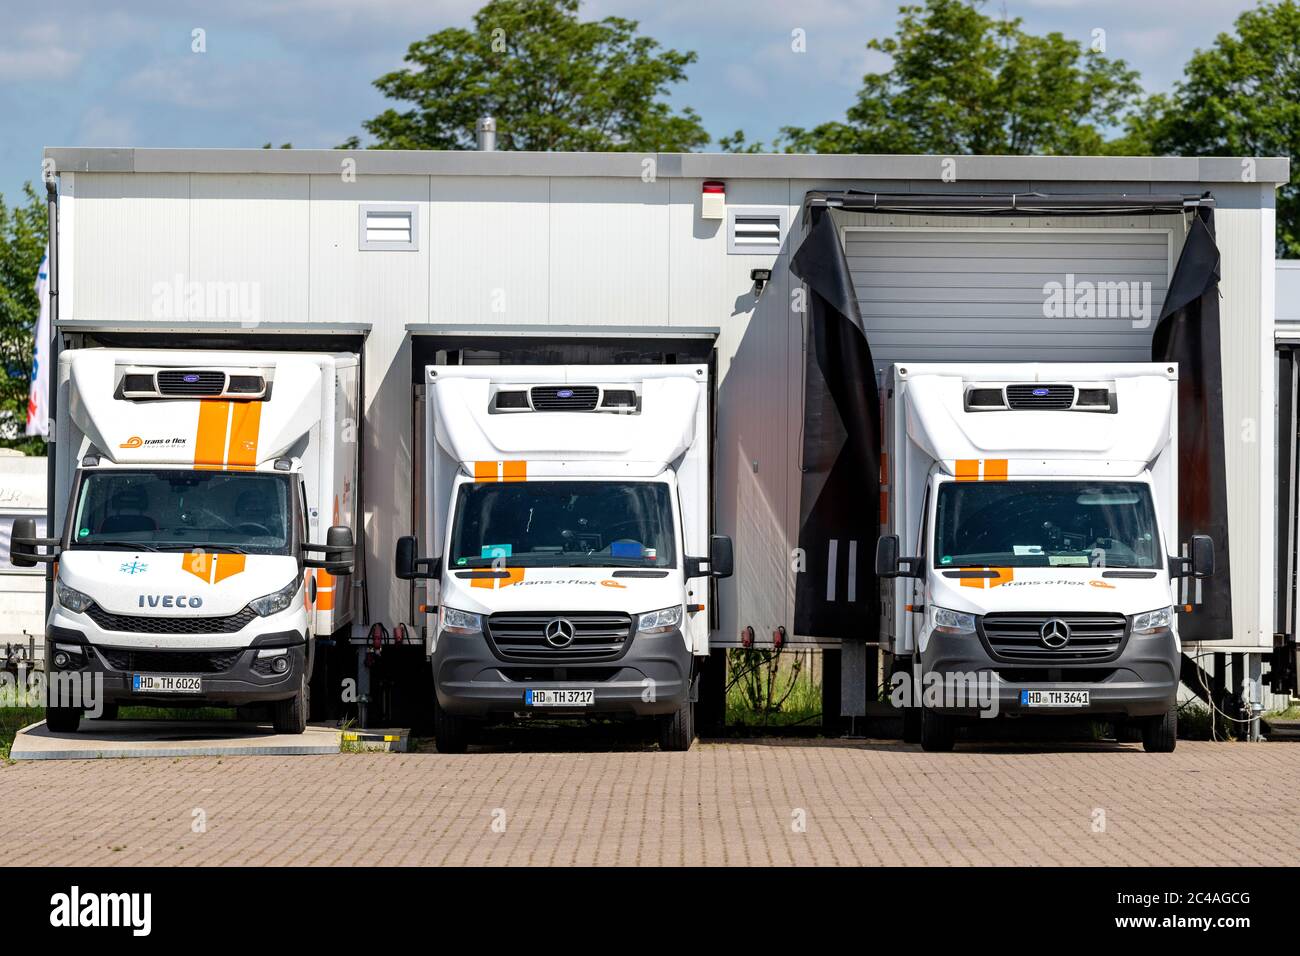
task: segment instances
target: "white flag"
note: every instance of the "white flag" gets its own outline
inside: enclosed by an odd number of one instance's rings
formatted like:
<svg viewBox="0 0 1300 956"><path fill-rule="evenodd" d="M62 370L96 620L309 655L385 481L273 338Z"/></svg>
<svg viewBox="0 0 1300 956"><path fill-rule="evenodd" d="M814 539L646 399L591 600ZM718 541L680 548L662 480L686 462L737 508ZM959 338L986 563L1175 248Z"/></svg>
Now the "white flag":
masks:
<svg viewBox="0 0 1300 956"><path fill-rule="evenodd" d="M38 435L48 438L49 427L48 412L50 321L49 288L49 252L48 245L39 269L35 287L39 301L39 315L34 333L35 337L26 426L26 436Z"/></svg>

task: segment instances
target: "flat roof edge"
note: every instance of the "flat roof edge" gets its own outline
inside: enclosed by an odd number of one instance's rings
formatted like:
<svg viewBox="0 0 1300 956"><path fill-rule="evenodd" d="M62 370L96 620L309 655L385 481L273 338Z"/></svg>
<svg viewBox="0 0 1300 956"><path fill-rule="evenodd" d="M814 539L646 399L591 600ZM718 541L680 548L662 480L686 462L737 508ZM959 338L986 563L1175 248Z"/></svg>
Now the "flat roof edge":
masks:
<svg viewBox="0 0 1300 956"><path fill-rule="evenodd" d="M472 338L532 337L574 338L665 339L712 339L720 336L721 326L572 325L558 325L541 323L514 325L409 323L404 327L409 334Z"/></svg>
<svg viewBox="0 0 1300 956"><path fill-rule="evenodd" d="M340 175L345 160L354 161L356 175L531 176L694 178L761 178L831 180L897 180L945 182L946 160L954 160L961 181L1097 181L1268 184L1279 185L1291 181L1288 157L983 156L676 153L603 153L476 151L278 149L222 149L99 147L47 147L43 152L58 172Z"/></svg>
<svg viewBox="0 0 1300 956"><path fill-rule="evenodd" d="M312 334L327 333L345 335L368 335L373 329L372 323L342 323L309 321L297 322L268 322L253 324L219 320L142 319L138 320L110 320L61 318L55 323L58 328L68 331L119 332L150 331L160 333L174 332L188 334L221 333L239 333L253 336L259 333L270 334Z"/></svg>

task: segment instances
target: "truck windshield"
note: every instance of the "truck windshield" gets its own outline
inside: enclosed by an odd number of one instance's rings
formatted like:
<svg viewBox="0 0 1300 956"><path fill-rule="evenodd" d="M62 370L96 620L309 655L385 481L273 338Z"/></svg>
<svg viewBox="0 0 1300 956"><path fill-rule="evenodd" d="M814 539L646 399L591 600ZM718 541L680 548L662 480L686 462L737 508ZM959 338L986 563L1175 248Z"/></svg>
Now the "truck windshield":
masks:
<svg viewBox="0 0 1300 956"><path fill-rule="evenodd" d="M1117 568L1157 568L1163 560L1148 486L1141 483L1017 480L993 482L947 482L938 487L934 565L938 567L1084 567L1093 565Z"/></svg>
<svg viewBox="0 0 1300 956"><path fill-rule="evenodd" d="M81 484L70 541L70 547L187 550L197 548L255 553L288 553L291 543L289 476L268 474L172 470L140 471L115 470L87 473Z"/></svg>
<svg viewBox="0 0 1300 956"><path fill-rule="evenodd" d="M451 544L450 567L485 567L502 558L510 567L670 567L675 564L674 531L669 487L661 482L571 481L565 480L467 484L462 486L456 505Z"/></svg>

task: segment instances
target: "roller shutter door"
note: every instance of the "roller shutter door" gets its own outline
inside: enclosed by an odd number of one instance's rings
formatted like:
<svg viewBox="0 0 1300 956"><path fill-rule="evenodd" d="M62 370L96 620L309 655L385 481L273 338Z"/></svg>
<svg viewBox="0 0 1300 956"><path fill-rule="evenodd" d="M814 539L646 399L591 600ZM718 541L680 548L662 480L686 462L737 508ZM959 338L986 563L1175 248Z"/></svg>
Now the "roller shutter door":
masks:
<svg viewBox="0 0 1300 956"><path fill-rule="evenodd" d="M1171 268L1169 230L904 229L847 227L843 230L846 252L877 369L898 361L1148 361L1153 329L1166 293ZM1092 283L1094 298L1090 308L1085 283Z"/></svg>

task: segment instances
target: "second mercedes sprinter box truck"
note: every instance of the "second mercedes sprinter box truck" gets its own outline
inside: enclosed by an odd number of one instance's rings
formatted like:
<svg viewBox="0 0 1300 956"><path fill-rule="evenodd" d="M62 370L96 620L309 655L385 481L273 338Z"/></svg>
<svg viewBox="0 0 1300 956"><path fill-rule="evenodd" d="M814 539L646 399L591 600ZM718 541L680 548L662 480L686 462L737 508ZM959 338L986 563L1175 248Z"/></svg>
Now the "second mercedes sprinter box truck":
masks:
<svg viewBox="0 0 1300 956"><path fill-rule="evenodd" d="M733 570L731 540L710 532L709 375L704 365L610 366L429 366L424 373L428 391L426 497L428 556L420 558L415 537L402 538L397 547L397 575L436 581L438 596L428 604L425 632L436 688L435 735L440 751L462 751L480 720L522 713L555 715L624 714L658 719L661 747L683 751L691 746L700 661L710 651L710 578L725 577Z"/></svg>
<svg viewBox="0 0 1300 956"><path fill-rule="evenodd" d="M102 710L110 717L120 705L268 707L277 731L297 734L305 730L316 637L328 637L348 625L353 613L346 576L352 569L357 465L358 360L354 354L74 349L60 354L59 440L62 536L37 539L33 521L14 531L14 562L57 561L53 605L48 618L46 664L51 690L58 675L90 676L102 684ZM87 701L52 701L45 716L51 731L77 731Z"/></svg>
<svg viewBox="0 0 1300 956"><path fill-rule="evenodd" d="M1167 364L1025 364L902 364L891 367L885 411L883 529L875 561L883 584L881 641L910 680L895 678L906 705L919 708L921 742L928 751L952 748L957 722L983 714L1083 714L1139 723L1147 750L1168 751L1175 747L1180 648L1175 604L1192 604L1175 593L1214 571L1211 539L1192 534L1187 555L1181 552L1177 525L1177 368Z"/></svg>

